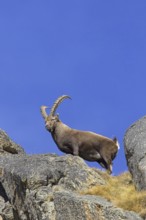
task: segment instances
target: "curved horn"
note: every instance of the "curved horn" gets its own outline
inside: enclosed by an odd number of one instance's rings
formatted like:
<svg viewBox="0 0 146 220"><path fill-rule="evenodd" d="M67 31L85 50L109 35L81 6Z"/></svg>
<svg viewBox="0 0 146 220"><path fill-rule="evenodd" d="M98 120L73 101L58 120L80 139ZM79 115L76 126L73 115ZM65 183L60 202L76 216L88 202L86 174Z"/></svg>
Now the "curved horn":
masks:
<svg viewBox="0 0 146 220"><path fill-rule="evenodd" d="M56 100L51 109L50 114L51 115L53 116L54 115L57 108L62 101L67 98L71 99L71 97L67 95L63 95L61 96Z"/></svg>
<svg viewBox="0 0 146 220"><path fill-rule="evenodd" d="M46 112L46 108L49 108L46 106L41 106L40 110L42 115L45 120L47 117L48 116Z"/></svg>

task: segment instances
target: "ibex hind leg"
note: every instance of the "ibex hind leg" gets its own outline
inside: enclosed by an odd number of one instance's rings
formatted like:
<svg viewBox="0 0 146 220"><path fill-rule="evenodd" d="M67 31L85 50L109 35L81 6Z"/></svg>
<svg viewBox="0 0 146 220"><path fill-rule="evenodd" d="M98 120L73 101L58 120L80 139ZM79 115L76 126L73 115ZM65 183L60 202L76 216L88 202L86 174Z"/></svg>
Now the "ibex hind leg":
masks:
<svg viewBox="0 0 146 220"><path fill-rule="evenodd" d="M112 174L112 164L108 164L107 167L107 172L108 174Z"/></svg>
<svg viewBox="0 0 146 220"><path fill-rule="evenodd" d="M112 166L111 162L107 162L106 160L102 158L101 160L97 160L97 161L101 166L101 167L105 168L108 174L111 174L112 172Z"/></svg>
<svg viewBox="0 0 146 220"><path fill-rule="evenodd" d="M97 152L89 152L88 156L90 159L90 161L97 161L101 159L101 155Z"/></svg>
<svg viewBox="0 0 146 220"><path fill-rule="evenodd" d="M106 163L106 165L107 173L110 174L112 173L112 160L110 159L104 158L104 159Z"/></svg>
<svg viewBox="0 0 146 220"><path fill-rule="evenodd" d="M101 158L98 160L97 161L101 166L102 167L106 169L107 169L107 165L105 161L104 162L103 158Z"/></svg>

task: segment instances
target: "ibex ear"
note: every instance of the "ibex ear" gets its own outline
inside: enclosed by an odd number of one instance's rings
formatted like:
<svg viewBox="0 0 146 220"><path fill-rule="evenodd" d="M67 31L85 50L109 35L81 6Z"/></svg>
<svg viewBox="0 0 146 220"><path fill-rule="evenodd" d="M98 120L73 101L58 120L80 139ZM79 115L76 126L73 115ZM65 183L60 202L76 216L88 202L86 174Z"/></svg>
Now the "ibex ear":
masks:
<svg viewBox="0 0 146 220"><path fill-rule="evenodd" d="M59 119L59 115L58 112L55 116L58 121Z"/></svg>

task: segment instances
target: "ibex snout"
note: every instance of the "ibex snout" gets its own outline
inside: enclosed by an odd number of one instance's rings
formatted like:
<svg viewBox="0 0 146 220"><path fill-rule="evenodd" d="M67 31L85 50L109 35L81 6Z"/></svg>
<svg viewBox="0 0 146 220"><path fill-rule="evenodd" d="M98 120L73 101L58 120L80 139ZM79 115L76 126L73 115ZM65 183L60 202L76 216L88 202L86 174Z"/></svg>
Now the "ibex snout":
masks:
<svg viewBox="0 0 146 220"><path fill-rule="evenodd" d="M57 115L53 116L49 117L48 115L48 118L45 123L45 127L49 132L53 132L56 124L57 123L59 119Z"/></svg>
<svg viewBox="0 0 146 220"><path fill-rule="evenodd" d="M47 123L45 125L46 130L48 130L50 132L54 131L53 130L51 126Z"/></svg>

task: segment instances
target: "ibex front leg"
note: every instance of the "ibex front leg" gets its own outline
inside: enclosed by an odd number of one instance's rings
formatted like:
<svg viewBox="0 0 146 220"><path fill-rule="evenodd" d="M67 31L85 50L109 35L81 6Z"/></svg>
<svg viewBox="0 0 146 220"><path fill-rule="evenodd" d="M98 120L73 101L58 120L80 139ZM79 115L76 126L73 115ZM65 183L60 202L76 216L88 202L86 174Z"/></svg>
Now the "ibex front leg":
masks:
<svg viewBox="0 0 146 220"><path fill-rule="evenodd" d="M76 146L73 146L73 155L75 156L79 156L79 148L76 144Z"/></svg>

